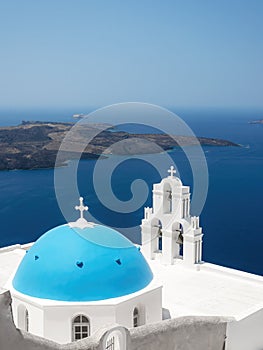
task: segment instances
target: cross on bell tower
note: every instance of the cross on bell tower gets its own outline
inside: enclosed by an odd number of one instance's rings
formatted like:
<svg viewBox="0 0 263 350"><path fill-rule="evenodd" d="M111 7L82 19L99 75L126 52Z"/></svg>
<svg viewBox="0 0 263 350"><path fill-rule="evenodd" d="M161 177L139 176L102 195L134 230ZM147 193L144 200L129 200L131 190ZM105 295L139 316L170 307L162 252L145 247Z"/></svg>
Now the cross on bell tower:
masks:
<svg viewBox="0 0 263 350"><path fill-rule="evenodd" d="M83 197L81 197L79 198L80 204L79 206L75 206L75 209L80 211L80 219L83 219L84 217L84 211L87 211L88 210L88 206L84 206L83 199Z"/></svg>
<svg viewBox="0 0 263 350"><path fill-rule="evenodd" d="M168 173L170 173L170 177L172 177L173 178L176 173L176 171L174 167L175 166L171 166L169 170L168 169Z"/></svg>

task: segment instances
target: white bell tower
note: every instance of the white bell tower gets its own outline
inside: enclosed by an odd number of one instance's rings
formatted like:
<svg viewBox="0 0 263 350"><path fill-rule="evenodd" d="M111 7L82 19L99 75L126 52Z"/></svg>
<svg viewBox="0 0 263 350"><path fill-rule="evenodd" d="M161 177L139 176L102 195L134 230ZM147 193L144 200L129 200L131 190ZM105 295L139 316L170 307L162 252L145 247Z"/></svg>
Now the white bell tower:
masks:
<svg viewBox="0 0 263 350"><path fill-rule="evenodd" d="M184 186L179 178L175 176L176 171L172 165L168 171L170 175L159 183L153 185L153 208L145 208L145 216L141 223L142 251L147 259L152 259L161 258L161 262L166 265L172 265L178 258L188 265L192 265L200 263L202 259L202 230L199 226L199 217L190 217L190 190L189 186Z"/></svg>

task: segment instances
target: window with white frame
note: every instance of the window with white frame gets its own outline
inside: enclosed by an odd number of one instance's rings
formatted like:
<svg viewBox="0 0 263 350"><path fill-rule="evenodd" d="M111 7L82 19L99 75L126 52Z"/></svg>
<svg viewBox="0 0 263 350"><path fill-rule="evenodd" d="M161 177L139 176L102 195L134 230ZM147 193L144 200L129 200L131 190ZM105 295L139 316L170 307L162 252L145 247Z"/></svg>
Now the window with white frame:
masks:
<svg viewBox="0 0 263 350"><path fill-rule="evenodd" d="M25 311L25 329L28 333L29 329L29 314L27 308Z"/></svg>
<svg viewBox="0 0 263 350"><path fill-rule="evenodd" d="M90 322L88 318L84 315L78 315L73 319L72 326L72 341L76 341L87 337L90 335Z"/></svg>
<svg viewBox="0 0 263 350"><path fill-rule="evenodd" d="M133 327L138 327L139 325L139 311L137 307L135 307L133 313Z"/></svg>

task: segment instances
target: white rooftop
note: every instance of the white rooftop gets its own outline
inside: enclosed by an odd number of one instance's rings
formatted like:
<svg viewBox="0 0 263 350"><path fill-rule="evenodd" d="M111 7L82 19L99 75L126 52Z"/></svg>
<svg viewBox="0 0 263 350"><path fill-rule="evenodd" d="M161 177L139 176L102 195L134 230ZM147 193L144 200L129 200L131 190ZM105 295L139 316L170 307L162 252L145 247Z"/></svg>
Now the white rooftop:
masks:
<svg viewBox="0 0 263 350"><path fill-rule="evenodd" d="M18 244L4 248L0 248L0 291L4 286L7 282L10 277L16 270L19 265L21 260L23 257L25 253L26 249L30 247L30 245L31 244L22 246Z"/></svg>
<svg viewBox="0 0 263 350"><path fill-rule="evenodd" d="M177 261L175 265L167 266L162 265L158 260L150 260L149 263L155 276L157 284L163 284L163 307L169 310L172 318L190 315L200 315L205 316L210 315L234 317L237 321L263 308L263 277L207 263L200 265L200 270L187 268ZM26 249L30 248L30 245L17 245L0 249L0 291L15 272L24 254Z"/></svg>
<svg viewBox="0 0 263 350"><path fill-rule="evenodd" d="M237 320L244 318L262 308L263 308L263 277L224 267L207 263L199 264L200 270L186 267L178 260L175 265L163 266L157 260L152 260L147 262L149 263L158 281L163 284L163 307L169 310L172 318L189 315L216 316L220 316L233 317Z"/></svg>

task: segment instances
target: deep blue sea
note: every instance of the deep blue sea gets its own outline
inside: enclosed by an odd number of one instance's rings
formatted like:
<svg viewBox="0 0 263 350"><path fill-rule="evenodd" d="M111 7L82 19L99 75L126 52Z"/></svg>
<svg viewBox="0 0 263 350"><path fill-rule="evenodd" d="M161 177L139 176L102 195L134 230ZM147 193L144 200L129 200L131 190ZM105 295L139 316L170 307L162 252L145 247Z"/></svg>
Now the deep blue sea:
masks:
<svg viewBox="0 0 263 350"><path fill-rule="evenodd" d="M263 125L251 125L249 121L263 118L263 110L208 109L202 110L193 110L182 109L174 111L187 122L197 136L212 137L227 139L242 145L242 147L204 147L209 173L209 190L205 206L201 215L201 224L204 234L203 260L263 275L263 261L262 257L263 245L263 204ZM57 225L66 222L56 202L53 179L53 169L18 171L6 171L0 172L0 219L1 225L0 246L5 246L19 242L24 243L34 241L47 230ZM81 161L78 172L78 184L80 192L88 203L92 215L105 224L114 227L128 227L133 224L139 225L143 214L143 206L151 206L150 194L145 204L131 214L117 214L107 209L99 202L92 184L92 174L96 160ZM133 157L120 165L114 172L112 179L112 185L115 195L121 200L125 201L131 198L130 184L134 179L141 178L147 182L151 192L152 184L160 181L160 174L149 164ZM0 111L0 125L14 125L19 123L23 120L38 120L71 121L70 117L75 111L29 111L25 112L15 111ZM169 154L175 161L185 184L192 186L192 176L190 167L181 149L175 149ZM68 198L68 204L72 211L72 219L77 219L77 214L74 209L75 198ZM138 229L128 236L135 242L139 242L140 238ZM162 157L161 153L151 157Z"/></svg>

